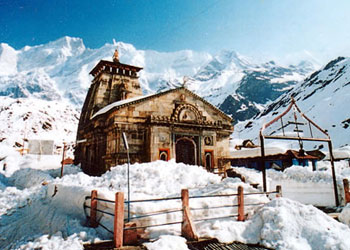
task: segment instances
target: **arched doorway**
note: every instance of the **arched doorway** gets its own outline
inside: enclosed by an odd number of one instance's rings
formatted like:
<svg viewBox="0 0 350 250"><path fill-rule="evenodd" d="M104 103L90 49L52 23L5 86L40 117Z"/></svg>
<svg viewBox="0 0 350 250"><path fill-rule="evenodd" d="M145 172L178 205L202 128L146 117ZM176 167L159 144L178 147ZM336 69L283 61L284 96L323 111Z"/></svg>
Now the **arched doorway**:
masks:
<svg viewBox="0 0 350 250"><path fill-rule="evenodd" d="M213 165L213 152L211 151L205 151L205 164L207 171L212 171Z"/></svg>
<svg viewBox="0 0 350 250"><path fill-rule="evenodd" d="M196 149L195 142L192 140L188 138L181 138L176 141L176 162L180 162L191 165L196 165Z"/></svg>

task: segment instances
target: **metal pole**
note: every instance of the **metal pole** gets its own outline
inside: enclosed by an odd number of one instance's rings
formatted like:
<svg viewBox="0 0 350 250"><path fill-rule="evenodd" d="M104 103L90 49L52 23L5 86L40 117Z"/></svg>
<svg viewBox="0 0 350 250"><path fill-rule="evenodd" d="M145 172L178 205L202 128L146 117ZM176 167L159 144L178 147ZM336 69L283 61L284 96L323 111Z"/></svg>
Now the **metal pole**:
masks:
<svg viewBox="0 0 350 250"><path fill-rule="evenodd" d="M127 152L128 165L127 168L127 178L128 200L128 222L130 222L130 178L129 174L130 162L129 151L129 147L126 135L123 131L122 135L124 146Z"/></svg>
<svg viewBox="0 0 350 250"><path fill-rule="evenodd" d="M127 176L128 182L127 180L128 190L128 222L130 222L130 177L129 173L130 163L129 152L129 148L127 148L127 153L128 163L127 172Z"/></svg>
<svg viewBox="0 0 350 250"><path fill-rule="evenodd" d="M329 141L328 144L329 149L330 159L332 170L332 174L334 190L335 200L336 206L339 206L338 190L337 187L336 176L335 172L334 159L332 145L331 141Z"/></svg>
<svg viewBox="0 0 350 250"><path fill-rule="evenodd" d="M263 191L265 192L267 191L266 176L265 162L264 157L265 159L264 141L263 135L260 132L260 139L261 155L261 159L260 163L262 168L263 182Z"/></svg>

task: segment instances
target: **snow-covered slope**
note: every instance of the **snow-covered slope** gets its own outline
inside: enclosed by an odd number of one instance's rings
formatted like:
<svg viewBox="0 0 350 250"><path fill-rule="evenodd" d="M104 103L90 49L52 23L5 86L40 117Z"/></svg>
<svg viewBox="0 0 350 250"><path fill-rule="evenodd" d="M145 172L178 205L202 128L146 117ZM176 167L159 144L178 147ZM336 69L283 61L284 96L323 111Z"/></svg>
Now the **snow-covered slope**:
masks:
<svg viewBox="0 0 350 250"><path fill-rule="evenodd" d="M79 111L70 103L64 100L58 101L50 101L33 98L19 98L15 99L8 97L1 97L0 108L0 119L1 123L0 132L0 141L9 145L17 145L17 147L22 147L23 141L26 139L38 139L53 140L56 144L61 146L63 142L71 142L75 140L76 130L79 117Z"/></svg>
<svg viewBox="0 0 350 250"><path fill-rule="evenodd" d="M318 124L322 128L328 131L333 143L337 147L350 145L350 58L339 57L329 63L320 70L313 73L305 81L301 82L292 89L283 95L270 105L252 120L240 123L235 131L239 131L240 135L249 138L256 139L259 130L262 124L271 120L286 109L289 104L292 96L295 99L297 104L304 113Z"/></svg>

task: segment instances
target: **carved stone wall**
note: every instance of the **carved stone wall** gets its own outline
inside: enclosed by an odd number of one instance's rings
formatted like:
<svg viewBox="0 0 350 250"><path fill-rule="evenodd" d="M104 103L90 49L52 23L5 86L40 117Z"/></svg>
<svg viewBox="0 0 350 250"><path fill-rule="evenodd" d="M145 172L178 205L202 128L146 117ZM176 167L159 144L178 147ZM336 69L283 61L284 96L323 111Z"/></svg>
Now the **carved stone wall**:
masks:
<svg viewBox="0 0 350 250"><path fill-rule="evenodd" d="M81 145L83 152L90 149L89 157L94 159L94 163L102 165L94 167L100 170L90 174L99 174L112 166L125 163L127 159L126 154L121 137L121 132L127 133L130 150L130 156L131 162L145 162L165 159L178 158L176 144L183 139L182 144L191 146L190 152L194 152L193 159L195 164L205 166L206 157L209 157L212 166L208 170L213 171L218 168L220 163L219 159L228 156L229 152L229 137L233 130L230 117L229 118L189 91L183 88L179 88L163 94L156 95L141 101L118 107L91 120L90 125L87 130L80 133L88 141ZM93 128L100 127L105 138L105 146L101 147L99 143L102 139L96 139L96 132ZM185 155L186 160L193 156ZM185 143L186 140L193 144ZM186 154L186 150L180 152Z"/></svg>

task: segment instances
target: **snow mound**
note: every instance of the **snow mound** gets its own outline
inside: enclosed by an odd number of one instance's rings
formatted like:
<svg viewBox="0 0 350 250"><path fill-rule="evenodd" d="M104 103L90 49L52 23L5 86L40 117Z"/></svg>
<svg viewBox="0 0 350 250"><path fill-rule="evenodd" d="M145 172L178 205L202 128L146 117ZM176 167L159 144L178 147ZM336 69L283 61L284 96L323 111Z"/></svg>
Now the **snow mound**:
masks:
<svg viewBox="0 0 350 250"><path fill-rule="evenodd" d="M80 249L75 247L78 243L81 247L83 241L93 241L100 238L96 230L85 226L85 216L81 205L86 193L81 192L85 190L64 189L60 188L56 189L50 185L48 186L43 186L34 190L24 189L25 192L33 191L24 198L22 192L14 192L13 187L6 188L4 193L0 193L1 203L6 201L5 195L13 193L12 197L8 195L7 199L17 198L17 203L10 203L13 207L8 206L1 216L0 229L0 249L62 249L62 246L74 245L70 249Z"/></svg>
<svg viewBox="0 0 350 250"><path fill-rule="evenodd" d="M345 225L338 222L316 208L310 205L304 205L298 202L283 198L277 198L258 209L251 219L244 222L226 221L217 221L213 224L203 223L200 227L201 236L217 237L222 242L240 241L240 242L256 244L258 243L270 248L277 249L299 250L318 249L350 249L350 229Z"/></svg>
<svg viewBox="0 0 350 250"><path fill-rule="evenodd" d="M53 236L45 235L42 236L38 238L31 242L22 245L17 249L39 249L46 250L61 249L82 250L84 249L82 240L85 235L82 231L79 235L75 234L72 235L65 239L61 236L63 235L59 233Z"/></svg>
<svg viewBox="0 0 350 250"><path fill-rule="evenodd" d="M1 180L3 186L0 190L0 249L82 249L83 242L93 242L103 239L111 239L111 235L101 227L95 228L86 227L86 216L84 208L85 197L90 194L92 189L97 189L99 197L113 200L115 192L122 191L127 194L127 165L115 167L100 177L94 177L88 176L73 167L67 171L69 174L60 179L54 177L57 173L51 170L22 169L8 177L2 175ZM350 228L345 225L334 220L313 206L309 206L284 198L278 198L269 202L265 195L249 195L245 200L246 204L262 203L258 206L252 206L248 220L244 222L239 222L234 219L216 219L195 223L196 229L199 236L216 238L221 242L227 242L237 241L245 243L258 243L274 249L350 249ZM257 190L242 182L237 178L227 178L223 180L218 176L208 172L201 167L182 164L173 160L168 162L160 161L150 163L136 164L130 166L131 200L164 197L179 197L181 189L188 188L191 195L202 195L236 193L238 185L244 186L244 192L253 192ZM184 238L178 236L180 232L180 225L175 225L147 230L151 238L160 237L157 241L147 244L148 249L187 249ZM165 209L181 208L181 202L176 200L157 203L132 204L131 209L132 216ZM237 204L234 196L229 200L225 197L218 197L214 199L190 199L190 208L205 208L227 204ZM219 210L201 212L193 211L192 215L194 219L209 218L237 213L232 207L225 210ZM177 214L156 218L140 222L146 225L177 221L181 220L181 211ZM100 218L100 222L108 228L113 228L113 220L107 216ZM41 186L42 177L47 179L48 185Z"/></svg>
<svg viewBox="0 0 350 250"><path fill-rule="evenodd" d="M50 174L46 173L45 171L26 168L27 169L22 169L15 172L9 179L10 183L20 189L28 188L33 186L38 185L51 180L53 179Z"/></svg>
<svg viewBox="0 0 350 250"><path fill-rule="evenodd" d="M339 216L339 221L350 226L350 204L348 203L342 210Z"/></svg>
<svg viewBox="0 0 350 250"><path fill-rule="evenodd" d="M132 195L132 200L139 199L143 199L146 197L165 197L173 195L179 196L178 195L183 188L197 188L206 186L210 184L220 183L221 179L219 176L208 172L201 167L186 165L182 163L177 163L173 160L168 162L162 161L158 161L150 163L134 164L130 166L130 187ZM70 175L66 176L62 179L55 182L56 183L64 185L73 185L99 189L99 190L116 192L119 191L127 193L127 165L125 164L114 167L109 171L100 177L93 177L80 173L77 175ZM111 192L111 199L114 200L114 193Z"/></svg>
<svg viewBox="0 0 350 250"><path fill-rule="evenodd" d="M152 243L148 243L144 244L147 248L149 250L158 250L162 249L171 250L188 250L187 244L186 243L186 239L178 236L166 235L162 235L158 240Z"/></svg>
<svg viewBox="0 0 350 250"><path fill-rule="evenodd" d="M346 226L336 221L321 211L312 206L303 204L287 199L275 199L260 209L252 219L252 224L258 225L262 224L260 235L263 244L268 247L283 249L350 249L350 229Z"/></svg>
<svg viewBox="0 0 350 250"><path fill-rule="evenodd" d="M329 167L329 171L312 171L312 169L306 167L294 165L293 166L288 168L282 172L271 169L271 171L269 168L268 172L269 176L276 180L287 179L296 181L302 183L310 183L308 182L318 183L323 182L328 183L332 183L332 177L331 172Z"/></svg>

